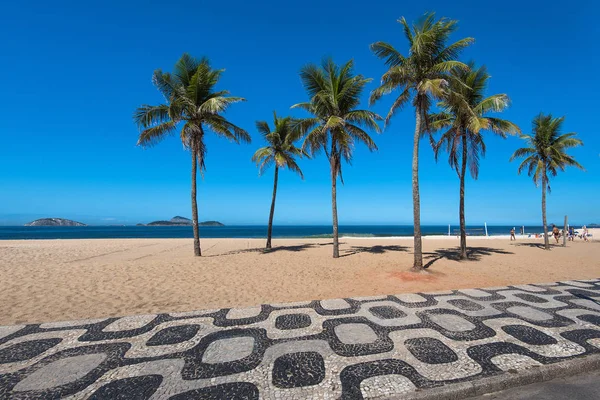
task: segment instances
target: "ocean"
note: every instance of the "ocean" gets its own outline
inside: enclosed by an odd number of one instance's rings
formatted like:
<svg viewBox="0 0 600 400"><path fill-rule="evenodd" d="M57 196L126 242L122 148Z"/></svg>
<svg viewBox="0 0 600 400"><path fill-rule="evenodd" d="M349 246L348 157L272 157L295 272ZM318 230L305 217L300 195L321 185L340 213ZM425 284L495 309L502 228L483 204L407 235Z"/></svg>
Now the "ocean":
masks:
<svg viewBox="0 0 600 400"><path fill-rule="evenodd" d="M192 226L101 226L67 227L11 226L0 226L0 240L29 239L98 239L121 238L193 238ZM413 225L339 225L339 236L378 237L413 236ZM265 238L267 233L267 226L240 225L240 226L206 227L200 227L200 236L206 238ZM327 238L333 234L331 225L284 225L273 227L273 238ZM422 235L448 235L449 225L422 225ZM487 227L489 235L508 235L514 226L491 226ZM467 226L467 234L473 236L485 236L484 225L477 226ZM525 233L542 233L542 226L525 226ZM451 224L450 231L452 235L458 234L459 227ZM520 234L520 229L517 225L515 233Z"/></svg>

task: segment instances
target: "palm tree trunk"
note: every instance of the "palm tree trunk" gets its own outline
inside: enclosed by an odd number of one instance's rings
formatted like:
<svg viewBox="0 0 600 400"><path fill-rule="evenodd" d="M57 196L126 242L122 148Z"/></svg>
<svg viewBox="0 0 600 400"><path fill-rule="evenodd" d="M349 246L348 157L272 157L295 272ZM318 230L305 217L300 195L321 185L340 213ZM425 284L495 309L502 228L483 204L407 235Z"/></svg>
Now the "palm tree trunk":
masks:
<svg viewBox="0 0 600 400"><path fill-rule="evenodd" d="M542 217L543 221L544 241L545 250L549 250L549 243L547 223L546 214L546 189L547 191L546 172L544 167L542 178Z"/></svg>
<svg viewBox="0 0 600 400"><path fill-rule="evenodd" d="M271 243L272 233L272 227L274 215L275 206L277 189L278 179L278 167L276 164L275 168L274 179L274 185L273 189L272 200L268 225L268 231L267 236L266 249L271 249L272 247Z"/></svg>
<svg viewBox="0 0 600 400"><path fill-rule="evenodd" d="M332 209L333 231L333 258L339 258L339 251L338 228L337 198L336 188L337 178L337 160L335 155L332 155L331 166L332 190Z"/></svg>
<svg viewBox="0 0 600 400"><path fill-rule="evenodd" d="M465 180L467 161L467 140L466 131L462 130L462 161L460 179L460 201L459 208L460 230L460 259L467 259L466 236L465 211Z"/></svg>
<svg viewBox="0 0 600 400"><path fill-rule="evenodd" d="M419 107L416 107L416 124L414 136L412 167L412 185L413 207L414 235L414 259L413 270L418 271L423 270L422 246L420 220L420 196L419 191L418 168L419 144L421 129L421 111Z"/></svg>
<svg viewBox="0 0 600 400"><path fill-rule="evenodd" d="M194 252L195 256L201 256L200 238L199 235L198 219L197 196L196 197L197 167L197 151L195 150L195 146L192 146L192 178L191 196L192 208L192 217L194 240Z"/></svg>

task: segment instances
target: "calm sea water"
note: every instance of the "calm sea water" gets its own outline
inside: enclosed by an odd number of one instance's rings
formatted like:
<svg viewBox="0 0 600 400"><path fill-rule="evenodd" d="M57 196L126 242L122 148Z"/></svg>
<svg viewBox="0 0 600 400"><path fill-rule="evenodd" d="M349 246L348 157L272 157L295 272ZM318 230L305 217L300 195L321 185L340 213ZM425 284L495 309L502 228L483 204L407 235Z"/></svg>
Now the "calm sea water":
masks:
<svg viewBox="0 0 600 400"><path fill-rule="evenodd" d="M15 226L0 226L0 240L17 239L72 239L117 238L193 238L192 228L188 226L98 226L74 227L37 227ZM340 235L347 236L375 237L408 236L413 236L413 225L340 225L339 229ZM267 226L225 226L223 227L200 227L201 237L210 238L265 238L267 233ZM273 226L273 237L284 238L331 237L332 227L327 225L311 226L290 226ZM427 225L422 227L422 235L448 235L448 225ZM488 226L488 235L508 235L513 226ZM467 226L468 235L484 235L484 226ZM542 228L538 226L525 226L525 232L530 233L542 232ZM453 235L457 234L459 226L451 226L450 230ZM517 235L520 227L516 227Z"/></svg>

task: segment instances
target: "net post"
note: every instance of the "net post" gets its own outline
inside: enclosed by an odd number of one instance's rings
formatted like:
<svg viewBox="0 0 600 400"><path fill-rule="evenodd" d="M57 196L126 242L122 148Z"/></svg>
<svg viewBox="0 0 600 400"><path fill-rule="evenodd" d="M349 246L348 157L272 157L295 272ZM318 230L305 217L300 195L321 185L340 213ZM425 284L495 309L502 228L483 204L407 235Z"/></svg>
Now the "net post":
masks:
<svg viewBox="0 0 600 400"><path fill-rule="evenodd" d="M563 240L563 247L566 247L567 243L568 227L567 229L568 221L568 217L566 214L564 220Z"/></svg>

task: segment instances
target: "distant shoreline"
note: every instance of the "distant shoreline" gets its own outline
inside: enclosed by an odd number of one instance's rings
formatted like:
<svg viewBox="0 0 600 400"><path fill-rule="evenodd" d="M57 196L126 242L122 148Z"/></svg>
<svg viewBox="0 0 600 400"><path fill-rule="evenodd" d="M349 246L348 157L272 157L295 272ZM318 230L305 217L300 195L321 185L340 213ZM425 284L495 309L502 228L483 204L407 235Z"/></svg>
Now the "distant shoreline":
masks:
<svg viewBox="0 0 600 400"><path fill-rule="evenodd" d="M188 226L93 226L77 227L57 226L53 227L43 226L0 226L0 240L48 240L59 239L63 240L74 239L187 239L193 237L192 227ZM413 225L391 226L345 225L340 227L340 237L346 240L351 239L362 239L407 240L413 238ZM266 239L267 226L228 226L216 227L200 227L200 236L204 239L212 238L217 239ZM332 239L331 226L274 226L273 238L278 240L283 239ZM467 226L467 236L471 239L502 238L510 238L509 232L514 226L488 226L488 235L486 237L484 227ZM459 236L458 227L452 226L448 235L448 226L432 225L422 227L422 237L430 239L452 239ZM525 226L525 235L521 235L517 226L516 239L535 239L535 235L542 232L542 227L532 226ZM588 230L596 237L600 237L600 228Z"/></svg>

